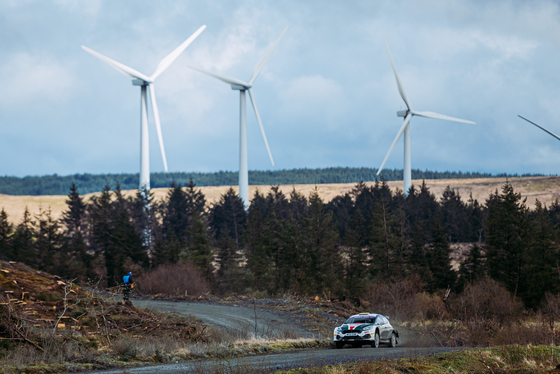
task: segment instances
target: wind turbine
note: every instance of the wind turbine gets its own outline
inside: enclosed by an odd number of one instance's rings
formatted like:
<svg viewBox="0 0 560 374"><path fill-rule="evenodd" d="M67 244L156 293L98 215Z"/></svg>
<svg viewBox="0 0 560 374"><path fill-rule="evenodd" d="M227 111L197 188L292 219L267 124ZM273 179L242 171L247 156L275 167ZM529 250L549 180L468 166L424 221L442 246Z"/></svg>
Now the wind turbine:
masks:
<svg viewBox="0 0 560 374"><path fill-rule="evenodd" d="M89 48L82 45L82 49L105 62L123 74L133 78L132 84L141 87L141 144L140 167L139 190L148 192L150 188L149 149L148 117L147 108L148 108L147 89L149 87L150 97L154 114L156 128L165 171L168 171L167 163L162 136L158 107L156 101L154 83L155 79L169 67L174 61L198 36L207 26L203 25L178 47L163 59L158 65L154 73L149 77L125 65L111 59Z"/></svg>
<svg viewBox="0 0 560 374"><path fill-rule="evenodd" d="M246 118L246 101L245 92L248 92L270 159L273 166L275 165L273 159L258 110L256 104L252 90L252 85L264 67L266 63L288 28L286 27L265 56L259 62L255 68L251 79L247 82L214 73L190 66L189 67L200 72L220 80L230 85L232 90L236 90L240 91L240 127L239 150L239 195L246 208L249 203L248 178L247 145Z"/></svg>
<svg viewBox="0 0 560 374"><path fill-rule="evenodd" d="M413 116L417 116L466 123L475 124L475 122L456 118L432 112L424 111L417 111L413 110L407 97L406 93L399 77L398 73L387 44L385 44L389 56L399 92L401 97L407 106L407 110L401 111L397 111L397 116L404 117L404 121L383 162L378 170L377 175L379 176L384 166L395 146L403 134L404 132L404 152L403 185L403 192L406 197L411 186L411 163L410 140L410 121Z"/></svg>
<svg viewBox="0 0 560 374"><path fill-rule="evenodd" d="M560 137L553 133L540 126L533 122L525 118L520 115L517 116L524 120L530 123L539 128L547 133L551 135L557 139L560 140Z"/></svg>

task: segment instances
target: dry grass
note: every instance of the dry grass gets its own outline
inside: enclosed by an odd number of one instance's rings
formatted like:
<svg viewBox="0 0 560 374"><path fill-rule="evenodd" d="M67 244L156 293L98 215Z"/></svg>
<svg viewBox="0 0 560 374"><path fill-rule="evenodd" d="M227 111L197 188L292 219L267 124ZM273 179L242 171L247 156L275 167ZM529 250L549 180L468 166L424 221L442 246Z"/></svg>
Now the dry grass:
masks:
<svg viewBox="0 0 560 374"><path fill-rule="evenodd" d="M54 218L60 218L66 207L66 196L13 196L0 194L0 208L4 208L12 222L20 222L26 205L32 214L37 214L41 208L45 209L50 206ZM426 180L426 183L438 198L442 196L443 192L448 185L459 191L464 200L468 199L471 193L479 202L483 203L489 195L504 184L506 178L482 178L474 179ZM549 206L555 199L560 198L560 177L524 177L509 179L515 190L527 198L527 204L530 208L534 208L536 198ZM351 191L356 183L348 183L346 184L322 184L318 185L320 196L326 203L335 197ZM210 186L200 188L204 194L209 204L217 202L224 193L231 187L237 191L237 186ZM293 188L307 197L316 186L312 184L301 184L299 185L286 185L280 186L280 190L287 195ZM167 187L150 190L154 193L156 199L164 199L168 191ZM249 192L251 196L258 190L265 193L269 190L269 186L249 186ZM398 188L402 190L402 181L387 182L392 191ZM122 191L125 196L133 196L137 190ZM420 180L413 180L414 185L418 186L423 182ZM86 199L99 193L85 195ZM367 182L369 186L375 182Z"/></svg>
<svg viewBox="0 0 560 374"><path fill-rule="evenodd" d="M515 373L519 374L540 373L556 373L560 372L558 365L560 361L560 348L547 346L526 346L514 345L505 347L498 347L486 349L476 349L416 358L384 360L332 366L327 366L278 372L279 373L334 374L380 374L423 373L442 374L446 373L465 374L469 373L486 374L498 374ZM212 373L221 373L224 371L215 371Z"/></svg>

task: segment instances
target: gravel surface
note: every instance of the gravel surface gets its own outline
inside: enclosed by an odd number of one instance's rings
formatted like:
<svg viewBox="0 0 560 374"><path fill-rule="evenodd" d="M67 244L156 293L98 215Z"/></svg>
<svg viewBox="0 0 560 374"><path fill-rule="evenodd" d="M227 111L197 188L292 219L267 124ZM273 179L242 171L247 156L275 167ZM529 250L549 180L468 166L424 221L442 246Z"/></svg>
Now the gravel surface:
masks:
<svg viewBox="0 0 560 374"><path fill-rule="evenodd" d="M385 359L408 358L437 354L461 350L466 348L391 348L381 347L377 349L365 347L356 349L349 348L338 350L315 350L263 356L257 356L226 360L216 360L159 365L126 369L126 373L144 374L149 373L201 373L228 372L240 368L258 369L262 372L273 372L277 370L288 370L294 368L300 368L321 366L355 362L370 361ZM123 369L98 372L109 374L123 374Z"/></svg>
<svg viewBox="0 0 560 374"><path fill-rule="evenodd" d="M313 367L346 363L398 358L407 358L430 355L460 350L466 348L424 347L411 347L410 343L402 333L398 348L390 348L382 345L377 350L368 346L356 348L309 350L288 353L246 357L223 360L211 360L155 365L133 368L127 368L124 372L129 373L203 373L226 372L241 368L257 369L263 372L273 372L279 370L288 370L294 368ZM246 331L254 331L256 322L258 334L268 333L268 337L315 338L313 332L306 330L301 323L301 317L292 313L269 309L263 309L258 306L262 301L252 307L246 302L227 304L205 301L172 301L150 300L133 300L134 305L138 308L146 308L193 316L208 324L222 328L230 334L246 335ZM96 373L123 373L123 368L98 372ZM267 305L279 302L271 300Z"/></svg>
<svg viewBox="0 0 560 374"><path fill-rule="evenodd" d="M265 335L272 338L297 338L301 337L306 338L316 338L313 332L307 330L301 326L291 318L290 313L275 311L235 304L220 304L204 302L169 301L151 300L133 300L134 306L138 308L145 308L170 312L185 315L191 315L210 325L217 326L226 330L228 334L235 336L241 336L248 332L253 333L256 331L259 336Z"/></svg>

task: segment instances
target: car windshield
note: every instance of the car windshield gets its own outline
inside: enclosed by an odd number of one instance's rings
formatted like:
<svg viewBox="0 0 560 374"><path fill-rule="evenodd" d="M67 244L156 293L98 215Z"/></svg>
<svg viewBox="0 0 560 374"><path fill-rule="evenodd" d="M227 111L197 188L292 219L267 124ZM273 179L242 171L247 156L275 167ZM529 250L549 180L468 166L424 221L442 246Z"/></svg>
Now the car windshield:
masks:
<svg viewBox="0 0 560 374"><path fill-rule="evenodd" d="M344 323L349 324L353 324L360 323L358 324L367 323L374 323L376 319L376 317L351 317Z"/></svg>

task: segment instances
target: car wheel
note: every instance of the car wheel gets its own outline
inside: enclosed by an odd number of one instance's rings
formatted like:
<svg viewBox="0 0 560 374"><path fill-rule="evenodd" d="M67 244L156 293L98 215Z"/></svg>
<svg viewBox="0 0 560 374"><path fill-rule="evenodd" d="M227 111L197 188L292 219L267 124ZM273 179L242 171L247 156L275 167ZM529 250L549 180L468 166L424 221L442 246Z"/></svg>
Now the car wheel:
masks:
<svg viewBox="0 0 560 374"><path fill-rule="evenodd" d="M391 335L391 340L390 338L389 346L392 348L396 347L397 343L397 341L394 331Z"/></svg>
<svg viewBox="0 0 560 374"><path fill-rule="evenodd" d="M342 349L344 345L344 343L342 342L335 342L336 346L336 349Z"/></svg>
<svg viewBox="0 0 560 374"><path fill-rule="evenodd" d="M379 333L377 330L375 333L374 339L371 343L371 347L374 348L378 348L379 346L380 336L379 338Z"/></svg>

